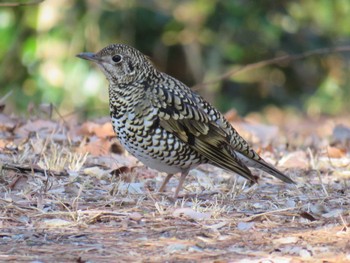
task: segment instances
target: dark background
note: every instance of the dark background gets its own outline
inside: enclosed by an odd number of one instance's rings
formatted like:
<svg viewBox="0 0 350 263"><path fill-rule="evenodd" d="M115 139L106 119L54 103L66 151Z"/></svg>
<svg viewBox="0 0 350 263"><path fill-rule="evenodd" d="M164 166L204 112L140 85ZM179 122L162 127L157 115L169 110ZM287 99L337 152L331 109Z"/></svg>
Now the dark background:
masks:
<svg viewBox="0 0 350 263"><path fill-rule="evenodd" d="M215 79L226 72L245 65L289 54L298 54L325 47L350 46L350 1L311 0L307 1L243 1L205 0L191 1L147 0L143 1L99 0L76 1L68 0L47 0L33 5L14 7L0 6L0 98L12 91L6 99L6 112L25 112L31 107L45 103L52 103L62 115L77 111L84 116L94 117L108 114L107 83L102 73L88 62L75 58L76 54L85 51L95 52L111 43L125 43L135 47L151 57L159 69L179 79L190 86ZM247 71L199 88L199 92L224 112L234 107L241 115L275 106L284 110L301 112L311 116L323 114L338 115L349 111L350 90L349 63L350 52L338 52L308 57L298 60L281 62Z"/></svg>

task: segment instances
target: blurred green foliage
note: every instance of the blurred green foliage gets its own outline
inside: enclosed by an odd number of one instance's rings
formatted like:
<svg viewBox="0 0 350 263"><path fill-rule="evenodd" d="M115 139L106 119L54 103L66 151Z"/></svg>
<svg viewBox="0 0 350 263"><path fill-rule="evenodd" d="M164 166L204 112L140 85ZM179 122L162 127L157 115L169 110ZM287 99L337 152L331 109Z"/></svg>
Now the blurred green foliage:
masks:
<svg viewBox="0 0 350 263"><path fill-rule="evenodd" d="M325 0L292 1L194 0L181 1L159 0L45 0L41 4L15 7L0 6L0 98L11 90L12 94L7 101L7 111L25 111L29 104L54 103L63 115L78 109L90 115L103 115L108 113L107 84L102 73L87 62L75 58L75 54L85 51L96 51L111 43L127 43L149 55L160 69L178 78L190 86L213 79L226 72L240 66L288 54L296 54L319 48L350 45L350 0L329 1ZM203 87L198 91L223 111L235 107L241 114L262 109L271 104L285 108L293 107L310 114L338 114L349 110L350 90L349 53L343 52L310 57L296 61L258 68Z"/></svg>

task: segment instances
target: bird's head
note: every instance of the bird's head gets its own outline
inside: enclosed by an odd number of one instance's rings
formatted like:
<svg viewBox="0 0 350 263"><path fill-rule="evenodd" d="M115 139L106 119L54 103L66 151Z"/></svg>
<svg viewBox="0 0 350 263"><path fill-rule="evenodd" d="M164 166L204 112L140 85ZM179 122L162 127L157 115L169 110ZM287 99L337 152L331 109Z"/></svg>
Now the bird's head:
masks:
<svg viewBox="0 0 350 263"><path fill-rule="evenodd" d="M134 48L130 46L122 44L113 44L104 48L97 53L93 53L87 52L78 54L77 57L91 61L97 63L102 70L105 75L110 82L116 84L126 84L141 80L150 72L148 71L154 70L152 64L146 56Z"/></svg>

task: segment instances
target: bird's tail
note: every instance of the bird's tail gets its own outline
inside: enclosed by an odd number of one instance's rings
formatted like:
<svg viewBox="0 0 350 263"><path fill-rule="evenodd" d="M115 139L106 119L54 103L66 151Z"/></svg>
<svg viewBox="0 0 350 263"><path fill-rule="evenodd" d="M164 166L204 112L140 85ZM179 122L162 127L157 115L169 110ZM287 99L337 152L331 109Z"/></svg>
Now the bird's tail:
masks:
<svg viewBox="0 0 350 263"><path fill-rule="evenodd" d="M247 157L240 153L236 152L237 155L242 162L243 162L249 167L257 168L262 170L285 182L291 184L296 184L294 181L277 169L276 168L265 161L260 157L258 158L260 159L251 159Z"/></svg>

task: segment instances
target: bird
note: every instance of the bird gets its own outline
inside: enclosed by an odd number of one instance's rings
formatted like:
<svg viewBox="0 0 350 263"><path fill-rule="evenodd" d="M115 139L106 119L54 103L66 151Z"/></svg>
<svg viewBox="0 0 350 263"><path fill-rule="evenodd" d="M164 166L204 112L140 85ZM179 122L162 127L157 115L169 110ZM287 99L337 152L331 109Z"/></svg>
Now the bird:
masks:
<svg viewBox="0 0 350 263"><path fill-rule="evenodd" d="M164 192L167 184L174 174L181 174L174 196L176 199L190 170L201 164L210 164L242 176L253 183L257 183L257 179L248 167L260 169L289 184L295 183L292 179L264 160L238 133L226 119L223 114L198 94L193 91L186 85L177 79L157 69L149 58L137 49L125 44L111 44L96 53L86 52L75 55L79 58L94 62L101 69L109 83L109 102L110 116L113 128L120 142L127 151L148 167L168 174L159 188L159 192Z"/></svg>

